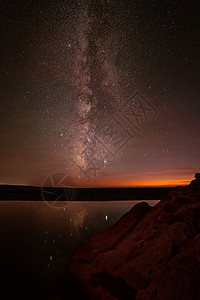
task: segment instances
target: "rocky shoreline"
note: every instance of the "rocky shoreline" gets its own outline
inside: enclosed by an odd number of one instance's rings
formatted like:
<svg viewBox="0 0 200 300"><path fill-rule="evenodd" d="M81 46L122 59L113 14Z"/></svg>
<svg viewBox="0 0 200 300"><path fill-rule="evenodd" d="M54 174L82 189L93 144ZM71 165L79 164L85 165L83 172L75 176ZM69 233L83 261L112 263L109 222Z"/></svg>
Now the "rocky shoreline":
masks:
<svg viewBox="0 0 200 300"><path fill-rule="evenodd" d="M170 191L156 206L152 207L144 202L137 204L114 225L91 239L76 252L71 261L69 267L70 273L72 277L85 294L89 295L91 299L106 299L110 300L123 299L135 299L139 300L156 299L163 300L200 299L200 176L198 172L190 185L177 187Z"/></svg>

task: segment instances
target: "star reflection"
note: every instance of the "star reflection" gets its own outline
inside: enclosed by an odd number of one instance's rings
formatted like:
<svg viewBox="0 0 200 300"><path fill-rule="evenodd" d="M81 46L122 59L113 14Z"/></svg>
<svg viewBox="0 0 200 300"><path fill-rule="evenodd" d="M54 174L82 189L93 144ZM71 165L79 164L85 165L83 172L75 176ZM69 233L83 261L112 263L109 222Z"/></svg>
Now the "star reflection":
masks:
<svg viewBox="0 0 200 300"><path fill-rule="evenodd" d="M67 206L57 210L53 207L48 206L41 202L36 202L37 212L40 219L41 229L44 233L43 243L41 244L43 260L48 268L53 264L57 262L64 257L69 259L74 251L80 247L87 240L94 235L104 230L113 224L138 201L132 201L118 202L114 201L110 202L76 202L71 202L68 206L63 201L63 206ZM150 205L154 205L158 201L150 201Z"/></svg>

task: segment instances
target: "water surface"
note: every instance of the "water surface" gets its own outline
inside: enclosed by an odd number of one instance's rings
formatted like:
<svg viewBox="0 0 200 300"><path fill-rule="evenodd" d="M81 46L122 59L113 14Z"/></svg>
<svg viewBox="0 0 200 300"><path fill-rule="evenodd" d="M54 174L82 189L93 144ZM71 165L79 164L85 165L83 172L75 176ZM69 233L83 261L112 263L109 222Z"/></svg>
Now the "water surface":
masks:
<svg viewBox="0 0 200 300"><path fill-rule="evenodd" d="M54 206L52 202L47 203L42 201L0 201L0 219L1 259L3 266L1 269L1 274L4 280L12 283L21 295L24 291L24 286L28 287L28 297L37 297L37 299L83 299L74 287L67 275L67 265L74 252L85 242L91 237L109 227L113 224L126 212L137 203L142 201L126 201L96 202L92 201L88 202L63 202L58 206ZM159 201L149 200L149 205L154 205Z"/></svg>

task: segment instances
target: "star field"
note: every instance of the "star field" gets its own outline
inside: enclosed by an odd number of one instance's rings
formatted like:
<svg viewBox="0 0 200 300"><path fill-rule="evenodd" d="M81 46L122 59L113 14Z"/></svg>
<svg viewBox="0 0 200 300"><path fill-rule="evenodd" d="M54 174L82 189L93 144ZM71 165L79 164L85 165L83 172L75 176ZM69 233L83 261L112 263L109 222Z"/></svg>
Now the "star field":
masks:
<svg viewBox="0 0 200 300"><path fill-rule="evenodd" d="M199 134L200 129L199 118L200 107L199 96L199 5L197 1L167 1L163 3L156 1L142 1L144 2L103 0L95 1L38 1L11 1L0 1L0 40L1 44L0 55L0 96L1 102L0 127L1 152L0 159L0 183L41 185L45 178L53 173L69 173L75 180L78 185L102 186L113 185L135 185L174 181L187 181L198 168L200 144Z"/></svg>

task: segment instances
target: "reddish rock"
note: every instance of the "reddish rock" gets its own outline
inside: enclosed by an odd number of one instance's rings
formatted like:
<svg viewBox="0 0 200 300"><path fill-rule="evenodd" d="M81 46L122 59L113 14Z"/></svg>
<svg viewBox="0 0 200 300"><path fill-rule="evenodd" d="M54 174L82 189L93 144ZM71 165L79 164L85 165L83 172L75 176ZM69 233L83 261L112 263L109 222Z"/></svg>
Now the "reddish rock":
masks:
<svg viewBox="0 0 200 300"><path fill-rule="evenodd" d="M175 188L167 195L153 208L146 203L142 202L136 205L115 224L111 227L90 240L77 251L73 257L70 264L70 270L71 274L86 294L90 295L90 299L121 299L134 299L141 300L156 299L161 300L200 299L200 185L195 183L188 186Z"/></svg>

